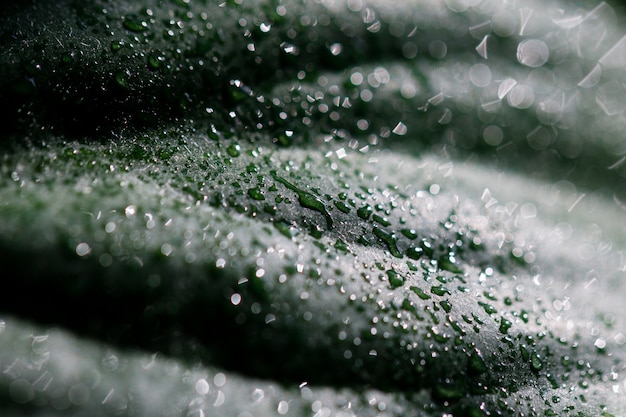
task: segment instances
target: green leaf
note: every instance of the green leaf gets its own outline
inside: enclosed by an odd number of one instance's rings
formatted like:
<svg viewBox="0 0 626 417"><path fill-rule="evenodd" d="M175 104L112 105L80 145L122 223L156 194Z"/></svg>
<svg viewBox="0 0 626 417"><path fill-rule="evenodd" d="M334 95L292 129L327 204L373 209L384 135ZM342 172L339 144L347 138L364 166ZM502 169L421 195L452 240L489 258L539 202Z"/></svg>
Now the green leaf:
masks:
<svg viewBox="0 0 626 417"><path fill-rule="evenodd" d="M461 2L319 2L91 1L66 0L1 6L0 108L6 130L0 139L0 261L4 266L0 326L0 407L3 415L130 415L138 416L267 415L592 415L624 413L625 318L623 303L625 246L623 144L623 42L618 13L604 3L594 7L555 3L545 6L484 5Z"/></svg>

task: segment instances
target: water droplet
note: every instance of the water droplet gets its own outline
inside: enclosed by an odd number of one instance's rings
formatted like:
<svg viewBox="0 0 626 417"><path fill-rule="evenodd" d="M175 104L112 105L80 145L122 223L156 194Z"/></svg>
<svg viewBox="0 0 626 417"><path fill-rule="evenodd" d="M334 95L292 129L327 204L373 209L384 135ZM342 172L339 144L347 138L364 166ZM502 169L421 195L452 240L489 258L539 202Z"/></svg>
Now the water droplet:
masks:
<svg viewBox="0 0 626 417"><path fill-rule="evenodd" d="M373 210L371 206L367 205L366 205L358 209L357 210L357 214L361 219L366 220L370 217L369 216L373 213Z"/></svg>
<svg viewBox="0 0 626 417"><path fill-rule="evenodd" d="M503 317L501 317L500 322L499 332L506 334L512 325L512 322L508 320Z"/></svg>
<svg viewBox="0 0 626 417"><path fill-rule="evenodd" d="M318 197L297 187L285 179L279 176L274 171L272 175L274 179L298 195L299 203L302 207L317 211L323 215L327 223L328 228L332 228L333 224L333 221L324 204Z"/></svg>
<svg viewBox="0 0 626 417"><path fill-rule="evenodd" d="M264 201L265 199L264 193L259 189L257 188L252 188L248 190L248 195L253 199L259 201Z"/></svg>
<svg viewBox="0 0 626 417"><path fill-rule="evenodd" d="M422 248L418 247L409 247L406 251L406 256L412 259L417 260L418 260L423 256L424 252Z"/></svg>
<svg viewBox="0 0 626 417"><path fill-rule="evenodd" d="M347 244L343 240L339 239L338 238L334 245L335 248L343 252L349 252L349 248Z"/></svg>
<svg viewBox="0 0 626 417"><path fill-rule="evenodd" d="M484 309L486 313L490 315L492 314L496 314L497 312L496 308L489 304L484 302L478 302L479 305Z"/></svg>
<svg viewBox="0 0 626 417"><path fill-rule="evenodd" d="M123 22L123 27L130 31L135 32L143 32L147 30L148 26L146 22L144 21L139 21L132 19L126 18Z"/></svg>
<svg viewBox="0 0 626 417"><path fill-rule="evenodd" d="M341 201L334 201L334 204L337 209L338 209L342 212L347 214L348 213L351 211L351 208L347 205Z"/></svg>
<svg viewBox="0 0 626 417"><path fill-rule="evenodd" d="M450 382L447 383L441 382L434 385L433 395L434 395L441 400L447 401L456 400L461 398L467 393L461 384L457 384Z"/></svg>
<svg viewBox="0 0 626 417"><path fill-rule="evenodd" d="M454 257L449 254L447 255L442 257L438 260L438 264L439 268L454 273L459 273L457 274L463 273L463 270L457 265Z"/></svg>
<svg viewBox="0 0 626 417"><path fill-rule="evenodd" d="M158 55L150 54L148 57L148 67L151 69L155 70L159 69L165 60L165 57Z"/></svg>
<svg viewBox="0 0 626 417"><path fill-rule="evenodd" d="M388 270L386 273L388 277L391 288L397 288L403 285L404 283L404 278L400 275L394 270Z"/></svg>
<svg viewBox="0 0 626 417"><path fill-rule="evenodd" d="M535 371L540 371L543 367L543 362L541 358L538 353L534 352L530 355L530 360L531 368Z"/></svg>
<svg viewBox="0 0 626 417"><path fill-rule="evenodd" d="M481 374L487 372L488 368L483 358L481 353L478 351L474 351L470 356L468 362L468 368L471 373L477 374Z"/></svg>
<svg viewBox="0 0 626 417"><path fill-rule="evenodd" d="M239 157L241 153L241 149L239 145L237 144L232 144L227 147L226 152L232 157Z"/></svg>
<svg viewBox="0 0 626 417"><path fill-rule="evenodd" d="M294 228L289 224L283 221L277 221L273 223L276 229L284 236L290 239L296 235L298 230Z"/></svg>
<svg viewBox="0 0 626 417"><path fill-rule="evenodd" d="M423 300L427 300L431 298L431 296L425 292L420 288L415 286L411 286L410 288L414 293L418 295L419 298Z"/></svg>
<svg viewBox="0 0 626 417"><path fill-rule="evenodd" d="M373 230L373 234L384 242L392 255L397 258L402 258L403 256L397 247L396 242L396 238L394 234L385 231L376 226L374 226Z"/></svg>
<svg viewBox="0 0 626 417"><path fill-rule="evenodd" d="M114 76L115 81L118 85L124 89L129 89L128 78L131 74L127 71L118 71Z"/></svg>
<svg viewBox="0 0 626 417"><path fill-rule="evenodd" d="M372 217L373 221L385 227L390 226L391 224L391 222L385 217L383 217L377 214L374 214Z"/></svg>
<svg viewBox="0 0 626 417"><path fill-rule="evenodd" d="M111 50L114 52L118 51L124 46L124 42L122 41L111 41L110 46Z"/></svg>
<svg viewBox="0 0 626 417"><path fill-rule="evenodd" d="M449 295L451 293L450 292L446 287L442 286L432 286L430 290L431 290L431 294L432 293L439 296Z"/></svg>

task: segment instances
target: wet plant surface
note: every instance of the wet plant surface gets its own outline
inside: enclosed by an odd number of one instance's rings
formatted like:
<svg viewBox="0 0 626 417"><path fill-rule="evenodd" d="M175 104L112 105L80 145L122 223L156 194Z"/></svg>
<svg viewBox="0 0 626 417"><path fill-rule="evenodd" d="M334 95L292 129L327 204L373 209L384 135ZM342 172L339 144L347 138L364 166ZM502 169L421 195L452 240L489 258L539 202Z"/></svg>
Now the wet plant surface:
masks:
<svg viewBox="0 0 626 417"><path fill-rule="evenodd" d="M0 6L0 108L5 133L0 138L0 259L4 266L0 326L0 405L3 415L146 416L345 416L620 415L626 411L623 398L626 335L623 306L626 222L624 115L626 48L620 9L607 4L557 3L316 1L66 1Z"/></svg>

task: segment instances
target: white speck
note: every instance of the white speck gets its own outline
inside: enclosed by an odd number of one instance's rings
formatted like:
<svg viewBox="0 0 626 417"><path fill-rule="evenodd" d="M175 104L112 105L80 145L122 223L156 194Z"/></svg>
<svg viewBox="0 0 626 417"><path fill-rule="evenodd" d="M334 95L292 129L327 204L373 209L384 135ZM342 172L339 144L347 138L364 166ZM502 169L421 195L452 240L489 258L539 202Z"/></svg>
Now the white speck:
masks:
<svg viewBox="0 0 626 417"><path fill-rule="evenodd" d="M361 91L360 96L361 100L365 102L368 102L372 100L373 99L373 95L372 91L368 89L365 89Z"/></svg>
<svg viewBox="0 0 626 417"><path fill-rule="evenodd" d="M624 156L616 162L612 164L612 165L607 168L608 170L612 170L617 168L623 164L626 160L626 156Z"/></svg>
<svg viewBox="0 0 626 417"><path fill-rule="evenodd" d="M498 90L498 99L502 99L517 85L517 81L511 78L507 78L500 83Z"/></svg>
<svg viewBox="0 0 626 417"><path fill-rule="evenodd" d="M226 266L226 262L225 259L221 258L219 258L216 262L216 267L220 269L222 269Z"/></svg>
<svg viewBox="0 0 626 417"><path fill-rule="evenodd" d="M341 159L345 158L347 154L344 148L341 148L335 152L338 158Z"/></svg>
<svg viewBox="0 0 626 417"><path fill-rule="evenodd" d="M591 286L597 282L597 278L593 277L595 278L592 278L589 282L584 285L584 289L588 289Z"/></svg>
<svg viewBox="0 0 626 417"><path fill-rule="evenodd" d="M262 401L265 397L265 394L263 390L259 388L255 388L252 394L252 404L257 404Z"/></svg>
<svg viewBox="0 0 626 417"><path fill-rule="evenodd" d="M491 31L491 22L488 20L485 21L476 25L471 26L468 28L470 33L473 38L478 39L485 38Z"/></svg>
<svg viewBox="0 0 626 417"><path fill-rule="evenodd" d="M221 387L225 385L226 383L226 376L225 374L220 372L215 375L213 380L214 384L218 387Z"/></svg>
<svg viewBox="0 0 626 417"><path fill-rule="evenodd" d="M108 402L112 397L114 393L114 389L112 387L101 403L102 404L104 404Z"/></svg>
<svg viewBox="0 0 626 417"><path fill-rule="evenodd" d="M284 42L281 45L281 46L286 54L294 55L298 55L298 53L299 51L297 47L292 44Z"/></svg>
<svg viewBox="0 0 626 417"><path fill-rule="evenodd" d="M360 72L353 72L350 77L350 81L353 85L357 86L362 84L364 80L363 74Z"/></svg>
<svg viewBox="0 0 626 417"><path fill-rule="evenodd" d="M416 44L412 42L408 42L403 45L402 50L403 56L408 59L412 59L416 57L418 53L418 48Z"/></svg>
<svg viewBox="0 0 626 417"><path fill-rule="evenodd" d="M79 406L86 404L89 400L90 395L90 391L88 387L82 384L74 384L68 392L68 398L71 404Z"/></svg>
<svg viewBox="0 0 626 417"><path fill-rule="evenodd" d="M521 217L525 219L534 218L537 214L537 210L534 204L530 203L526 203L521 206L520 211Z"/></svg>
<svg viewBox="0 0 626 417"><path fill-rule="evenodd" d="M173 246L170 244L166 243L161 246L161 252L164 256L168 256L172 253L173 249Z"/></svg>
<svg viewBox="0 0 626 417"><path fill-rule="evenodd" d="M235 293L231 295L230 299L231 303L235 306L239 305L241 303L242 297L239 293Z"/></svg>
<svg viewBox="0 0 626 417"><path fill-rule="evenodd" d="M520 109L524 109L529 107L533 104L534 100L534 93L532 88L528 86L524 85L516 85L507 96L507 101L510 106Z"/></svg>
<svg viewBox="0 0 626 417"><path fill-rule="evenodd" d="M135 205L130 205L125 208L124 212L127 218L129 218L135 215L137 210Z"/></svg>
<svg viewBox="0 0 626 417"><path fill-rule="evenodd" d="M583 19L582 15L578 14L577 15L569 16L554 18L552 20L556 25L564 29L571 29L577 26L581 23Z"/></svg>
<svg viewBox="0 0 626 417"><path fill-rule="evenodd" d="M443 92L441 92L428 99L428 103L432 105L437 105L443 102L445 97Z"/></svg>
<svg viewBox="0 0 626 417"><path fill-rule="evenodd" d="M613 195L613 199L617 206L621 209L625 211L626 211L626 202L622 201L615 193ZM622 270L626 271L626 265L625 268Z"/></svg>
<svg viewBox="0 0 626 417"><path fill-rule="evenodd" d="M531 17L534 12L534 10L529 8L521 8L520 11L520 26L519 35L521 36L525 34L526 29Z"/></svg>
<svg viewBox="0 0 626 417"><path fill-rule="evenodd" d="M606 346L606 341L603 339L599 338L595 341L594 346L599 349L604 349Z"/></svg>
<svg viewBox="0 0 626 417"><path fill-rule="evenodd" d="M329 49L331 53L333 56L337 56L342 53L343 49L343 47L341 43L335 43L331 45Z"/></svg>
<svg viewBox="0 0 626 417"><path fill-rule="evenodd" d="M280 401L277 408L277 412L281 415L285 415L289 410L289 406L288 402L283 400L284 401Z"/></svg>
<svg viewBox="0 0 626 417"><path fill-rule="evenodd" d="M266 33L270 31L271 29L271 25L265 24L266 23L261 23L261 25L259 27L262 32Z"/></svg>
<svg viewBox="0 0 626 417"><path fill-rule="evenodd" d="M552 135L548 129L544 126L538 126L527 134L527 140L531 148L535 150L543 150L547 148L551 144L552 140Z"/></svg>
<svg viewBox="0 0 626 417"><path fill-rule="evenodd" d="M217 398L215 400L213 404L214 407L218 407L222 406L225 402L225 396L224 394L220 389L217 394Z"/></svg>
<svg viewBox="0 0 626 417"><path fill-rule="evenodd" d="M499 110L501 106L501 101L498 99L494 100L492 100L485 102L481 102L481 107L485 112L490 113L497 113Z"/></svg>
<svg viewBox="0 0 626 417"><path fill-rule="evenodd" d="M475 86L480 87L485 87L489 85L491 81L492 76L491 71L487 65L483 64L475 64L470 68L469 72L469 76L470 80Z"/></svg>
<svg viewBox="0 0 626 417"><path fill-rule="evenodd" d="M82 242L77 245L75 250L77 255L82 257L87 255L91 252L91 248L88 243Z"/></svg>
<svg viewBox="0 0 626 417"><path fill-rule="evenodd" d="M582 193L581 193L576 200L572 203L568 209L568 212L571 212L580 201L584 198L586 194Z"/></svg>
<svg viewBox="0 0 626 417"><path fill-rule="evenodd" d="M398 122L398 124L393 128L392 132L397 135L401 136L406 135L406 134L408 130L407 126L402 122Z"/></svg>
<svg viewBox="0 0 626 417"><path fill-rule="evenodd" d="M407 82L403 83L400 89L400 92L403 97L407 99L411 99L415 97L417 93L417 89L415 85L412 83Z"/></svg>
<svg viewBox="0 0 626 417"><path fill-rule="evenodd" d="M622 68L626 67L626 36L624 36L604 55L600 59L598 62L605 68Z"/></svg>
<svg viewBox="0 0 626 417"><path fill-rule="evenodd" d="M542 41L537 39L523 40L518 46L517 53L517 58L520 63L526 66L534 68L540 67L546 63L549 57L549 50L547 45Z"/></svg>
<svg viewBox="0 0 626 417"><path fill-rule="evenodd" d="M442 113L438 120L438 123L444 125L450 123L452 119L452 113L450 109L446 108L445 108Z"/></svg>
<svg viewBox="0 0 626 417"><path fill-rule="evenodd" d="M513 13L512 13L504 8L496 13L492 16L491 22L494 32L498 35L502 37L508 37L514 34L518 25L518 21Z"/></svg>
<svg viewBox="0 0 626 417"><path fill-rule="evenodd" d="M485 142L491 146L495 146L499 145L502 141L504 136L502 129L498 126L494 125L490 125L485 128L482 135Z"/></svg>
<svg viewBox="0 0 626 417"><path fill-rule="evenodd" d="M480 56L485 59L488 59L487 43L490 36L486 35L475 49Z"/></svg>
<svg viewBox="0 0 626 417"><path fill-rule="evenodd" d="M431 42L430 43L428 47L429 51L429 52L433 58L438 59L443 59L447 54L447 47L446 43L440 40L435 40Z"/></svg>
<svg viewBox="0 0 626 417"><path fill-rule="evenodd" d="M381 25L380 21L376 21L369 26L367 28L368 31L372 33L376 33L380 30L381 26Z"/></svg>
<svg viewBox="0 0 626 417"><path fill-rule="evenodd" d="M209 393L210 389L209 383L204 378L200 378L195 384L195 389L197 393L201 395L205 395Z"/></svg>
<svg viewBox="0 0 626 417"><path fill-rule="evenodd" d="M622 84L616 80L612 80L599 87L596 93L596 102L608 116L613 116L621 113L626 110L626 89L623 84Z"/></svg>

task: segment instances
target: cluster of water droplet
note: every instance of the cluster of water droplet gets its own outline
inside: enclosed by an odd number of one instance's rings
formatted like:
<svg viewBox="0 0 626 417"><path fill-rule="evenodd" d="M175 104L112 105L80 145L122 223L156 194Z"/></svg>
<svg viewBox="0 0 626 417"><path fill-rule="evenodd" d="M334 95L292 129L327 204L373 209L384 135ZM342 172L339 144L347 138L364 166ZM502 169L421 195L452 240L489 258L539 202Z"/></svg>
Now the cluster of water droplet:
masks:
<svg viewBox="0 0 626 417"><path fill-rule="evenodd" d="M428 413L503 414L517 412L531 415L585 411L588 397L604 398L623 389L619 373L624 361L606 352L624 348L624 334L581 323L570 310L569 288L593 283L598 273L585 265L595 256L613 256L598 236L577 247L582 256L567 256L550 245L570 240L573 226L564 219L549 229L535 219L545 201L500 202L484 184L493 179L471 164L464 183L456 160L469 156L498 168L540 171L544 179L579 163L590 165L554 183L548 193L557 212L583 207L584 185L623 180L623 145L617 138L624 122L622 73L626 44L610 23L617 17L606 3L591 10L484 1L400 2L393 5L365 1L274 2L252 5L233 0L214 5L196 0L132 4L97 2L77 8L53 25L19 30L1 66L8 79L2 85L19 129L50 135L44 144L6 154L0 160L4 186L1 213L13 221L0 225L6 259L19 263L24 275L21 292L36 284L72 307L92 309L97 321L55 312L44 318L117 344L135 346L220 365L226 369L287 382L372 387L411 394L429 391L422 408ZM50 378L40 380L10 374L9 391L14 403L48 401L58 410L81 406L97 396L80 384L57 394L38 387ZM188 415L200 415L233 399L221 389L230 378L220 371L212 377L190 378L196 394L184 401ZM301 395L314 415L330 414L320 394L306 394ZM381 394L372 394L366 404L380 413L392 408ZM294 412L295 406L281 398L271 410L281 415ZM132 301L121 324L116 313L118 297ZM106 134L105 143L71 137L93 131ZM37 316L17 299L5 307L20 314ZM52 6L34 6L32 11L41 21ZM136 134L133 128L151 126L147 135ZM101 299L91 307L81 300L96 296ZM33 252L43 260L34 263L24 255ZM112 354L101 365L117 366ZM590 412L607 411L595 401ZM434 162L417 154L437 153ZM36 34L45 38L31 48ZM261 398L265 389L259 388L252 395ZM13 29L26 17L17 15Z"/></svg>

